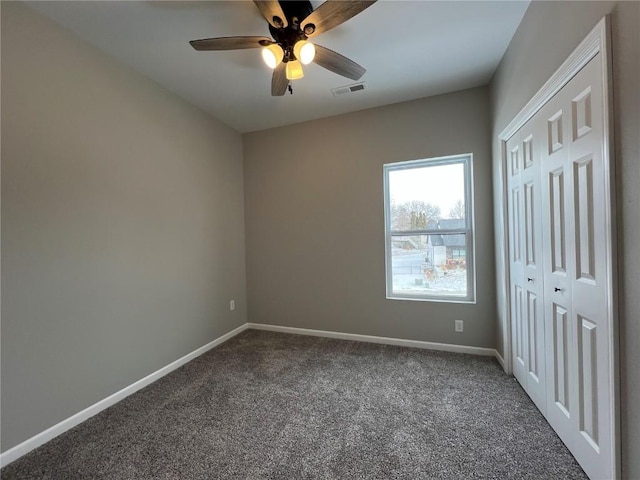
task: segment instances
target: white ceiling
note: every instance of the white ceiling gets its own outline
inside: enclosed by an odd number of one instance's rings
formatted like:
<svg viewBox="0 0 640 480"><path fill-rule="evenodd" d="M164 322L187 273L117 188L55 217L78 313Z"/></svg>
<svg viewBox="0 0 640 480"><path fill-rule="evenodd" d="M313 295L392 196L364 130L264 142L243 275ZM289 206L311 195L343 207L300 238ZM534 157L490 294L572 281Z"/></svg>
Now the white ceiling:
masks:
<svg viewBox="0 0 640 480"><path fill-rule="evenodd" d="M32 7L74 32L94 45L241 132L254 131L483 85L488 83L528 6L529 1L414 1L380 0L365 11L341 25L315 38L315 42L343 54L365 67L368 71L361 80L366 83L366 90L336 97L330 89L355 83L314 64L305 67L305 78L293 82L294 94L277 97L270 96L271 72L262 62L259 49L227 51L197 52L189 45L188 40L222 36L249 35L270 36L266 22L251 1L188 2L140 1L60 1L28 2ZM315 9L323 1L311 1Z"/></svg>

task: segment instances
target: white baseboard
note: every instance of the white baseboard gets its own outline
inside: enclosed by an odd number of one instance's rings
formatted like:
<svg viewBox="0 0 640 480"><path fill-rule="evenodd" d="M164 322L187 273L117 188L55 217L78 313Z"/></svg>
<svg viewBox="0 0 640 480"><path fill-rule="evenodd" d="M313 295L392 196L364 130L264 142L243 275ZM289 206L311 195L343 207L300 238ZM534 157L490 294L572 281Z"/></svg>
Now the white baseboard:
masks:
<svg viewBox="0 0 640 480"><path fill-rule="evenodd" d="M264 324L248 323L248 328L262 330L286 333L332 338L356 341L426 349L486 356L495 356L499 354L495 349L491 348L468 346L403 339L346 333L281 326Z"/></svg>
<svg viewBox="0 0 640 480"><path fill-rule="evenodd" d="M503 369L506 372L505 362L504 359L498 350L495 350L495 356L497 360L500 364Z"/></svg>
<svg viewBox="0 0 640 480"><path fill-rule="evenodd" d="M96 403L36 435L0 454L0 467L7 465L40 446L123 399L157 380L192 360L249 328L247 323L222 336L184 356Z"/></svg>

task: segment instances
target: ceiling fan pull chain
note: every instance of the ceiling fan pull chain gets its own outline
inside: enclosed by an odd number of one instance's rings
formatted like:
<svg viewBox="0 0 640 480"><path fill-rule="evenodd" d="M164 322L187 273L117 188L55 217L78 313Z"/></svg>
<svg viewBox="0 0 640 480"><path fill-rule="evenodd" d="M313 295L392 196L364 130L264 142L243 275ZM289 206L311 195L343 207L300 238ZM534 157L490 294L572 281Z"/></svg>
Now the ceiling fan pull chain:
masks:
<svg viewBox="0 0 640 480"><path fill-rule="evenodd" d="M292 88L291 81L288 85L288 90L291 95L293 94L293 90Z"/></svg>

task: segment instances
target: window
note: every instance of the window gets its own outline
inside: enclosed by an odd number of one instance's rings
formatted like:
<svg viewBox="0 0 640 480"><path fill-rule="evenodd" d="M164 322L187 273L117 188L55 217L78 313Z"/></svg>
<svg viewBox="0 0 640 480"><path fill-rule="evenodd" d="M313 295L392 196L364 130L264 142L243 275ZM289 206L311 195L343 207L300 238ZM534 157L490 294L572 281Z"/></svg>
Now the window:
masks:
<svg viewBox="0 0 640 480"><path fill-rule="evenodd" d="M461 155L389 164L384 165L386 262L386 280L387 298L460 302L475 302L475 283L473 253L472 154Z"/></svg>

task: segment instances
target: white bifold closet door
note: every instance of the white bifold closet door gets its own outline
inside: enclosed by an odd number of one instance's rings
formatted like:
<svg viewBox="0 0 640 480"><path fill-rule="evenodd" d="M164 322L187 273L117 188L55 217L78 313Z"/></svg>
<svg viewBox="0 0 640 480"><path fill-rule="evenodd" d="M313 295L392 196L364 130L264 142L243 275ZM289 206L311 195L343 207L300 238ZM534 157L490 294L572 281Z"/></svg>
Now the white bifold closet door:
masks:
<svg viewBox="0 0 640 480"><path fill-rule="evenodd" d="M507 143L507 158L509 174L508 186L509 190L508 204L510 230L511 288L512 347L514 353L513 364L514 374L543 414L546 410L545 340L544 333L543 310L544 282L541 220L540 139L539 123L535 116L525 124Z"/></svg>
<svg viewBox="0 0 640 480"><path fill-rule="evenodd" d="M510 283L513 363L515 376L592 480L610 478L613 452L611 407L613 400L610 351L611 319L609 315L609 282L607 278L611 259L611 246L607 244L607 167L604 160L606 144L604 124L605 112L602 83L602 63L598 54L526 123L507 143L508 212L510 256Z"/></svg>

